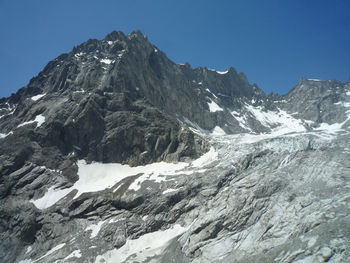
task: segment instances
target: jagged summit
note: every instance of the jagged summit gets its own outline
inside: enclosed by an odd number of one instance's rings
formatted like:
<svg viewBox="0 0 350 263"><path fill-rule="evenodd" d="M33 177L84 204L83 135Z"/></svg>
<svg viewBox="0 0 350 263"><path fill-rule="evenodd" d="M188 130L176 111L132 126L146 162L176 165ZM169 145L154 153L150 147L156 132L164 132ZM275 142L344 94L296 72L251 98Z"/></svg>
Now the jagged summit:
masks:
<svg viewBox="0 0 350 263"><path fill-rule="evenodd" d="M187 63L183 65L174 63L138 30L127 35L119 31L114 31L101 40L91 39L52 60L28 85L9 97L0 99L0 261L21 263L48 262L174 262L178 263L243 262L344 262L350 261L349 246L349 168L350 82L312 80L303 78L287 95L272 94L267 96L256 84L250 84L244 73L239 73L232 67L223 72L203 67L193 68Z"/></svg>

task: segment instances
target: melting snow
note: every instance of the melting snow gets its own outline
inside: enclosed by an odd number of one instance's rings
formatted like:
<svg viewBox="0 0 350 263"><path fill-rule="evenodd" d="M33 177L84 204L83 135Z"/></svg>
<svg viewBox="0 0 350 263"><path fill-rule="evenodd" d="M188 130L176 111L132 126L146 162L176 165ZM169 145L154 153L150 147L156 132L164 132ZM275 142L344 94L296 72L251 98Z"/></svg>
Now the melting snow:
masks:
<svg viewBox="0 0 350 263"><path fill-rule="evenodd" d="M31 100L36 101L40 99L46 95L46 93L42 94L41 94L31 97Z"/></svg>
<svg viewBox="0 0 350 263"><path fill-rule="evenodd" d="M224 110L213 101L211 99L209 104L208 102L209 109L211 113L212 112L222 111Z"/></svg>
<svg viewBox="0 0 350 263"><path fill-rule="evenodd" d="M177 224L171 228L163 231L158 231L140 236L139 239L129 240L120 248L111 250L102 255L96 257L95 263L104 262L109 263L119 262L123 262L132 256L132 262L143 262L150 257L154 257L161 254L162 252L170 242L171 240L184 233L188 229Z"/></svg>
<svg viewBox="0 0 350 263"><path fill-rule="evenodd" d="M36 123L38 128L39 127L45 122L45 116L41 115L37 115L34 120L26 122L23 123L18 125L17 128L30 124L35 123Z"/></svg>

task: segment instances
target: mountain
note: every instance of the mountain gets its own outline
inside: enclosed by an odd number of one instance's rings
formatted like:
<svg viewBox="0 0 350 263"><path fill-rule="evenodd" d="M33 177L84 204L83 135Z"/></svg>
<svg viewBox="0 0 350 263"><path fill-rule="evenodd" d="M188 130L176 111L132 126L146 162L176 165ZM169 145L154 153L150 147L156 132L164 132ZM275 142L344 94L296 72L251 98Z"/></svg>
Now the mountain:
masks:
<svg viewBox="0 0 350 263"><path fill-rule="evenodd" d="M271 94L267 96L256 84L249 84L246 76L231 67L224 73L203 67L194 69L187 63L183 65L175 64L138 30L128 35L114 31L101 40L91 39L54 59L25 87L9 97L0 99L0 233L2 240L0 247L0 262L284 262L350 262L349 242L350 174L349 151L350 99L350 82L343 83L336 80L323 81L303 78L287 95Z"/></svg>

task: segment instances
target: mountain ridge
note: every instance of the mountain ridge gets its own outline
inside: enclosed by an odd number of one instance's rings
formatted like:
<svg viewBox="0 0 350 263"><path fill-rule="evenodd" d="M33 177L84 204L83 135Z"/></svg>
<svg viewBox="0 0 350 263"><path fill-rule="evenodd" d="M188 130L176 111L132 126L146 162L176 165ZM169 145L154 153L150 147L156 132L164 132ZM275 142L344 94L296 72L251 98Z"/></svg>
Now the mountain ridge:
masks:
<svg viewBox="0 0 350 263"><path fill-rule="evenodd" d="M0 217L0 261L25 263L42 262L194 262L345 262L350 259L348 232L350 199L348 188L350 184L349 169L350 82L309 80L304 78L286 95L272 94L268 96L255 84L249 84L246 76L231 67L225 73L201 67L193 69L189 64L180 65L173 62L138 30L126 35L119 31L114 31L101 40L89 40L51 61L28 85L9 97L0 99Z"/></svg>

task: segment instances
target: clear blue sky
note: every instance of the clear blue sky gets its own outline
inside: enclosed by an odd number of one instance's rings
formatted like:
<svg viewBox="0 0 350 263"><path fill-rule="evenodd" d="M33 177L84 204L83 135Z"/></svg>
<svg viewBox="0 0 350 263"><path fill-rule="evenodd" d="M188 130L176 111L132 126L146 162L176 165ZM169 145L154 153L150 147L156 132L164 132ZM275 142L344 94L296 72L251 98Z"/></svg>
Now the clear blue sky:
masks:
<svg viewBox="0 0 350 263"><path fill-rule="evenodd" d="M28 84L30 78L38 74L49 61L90 38L100 39L113 30L119 30L128 33L136 29L142 30L152 42L167 54L169 58L178 63L188 62L194 67L205 66L219 70L225 70L230 66L235 67L237 71L245 73L251 83L257 83L267 94L271 91L285 93L293 87L303 77L347 81L350 76L350 1L346 0L287 0L265 1L201 0L127 0L123 1L69 0L50 1L46 0L0 0L0 97L7 96Z"/></svg>

